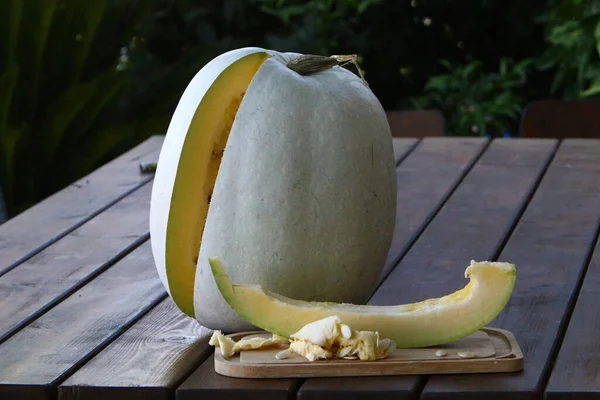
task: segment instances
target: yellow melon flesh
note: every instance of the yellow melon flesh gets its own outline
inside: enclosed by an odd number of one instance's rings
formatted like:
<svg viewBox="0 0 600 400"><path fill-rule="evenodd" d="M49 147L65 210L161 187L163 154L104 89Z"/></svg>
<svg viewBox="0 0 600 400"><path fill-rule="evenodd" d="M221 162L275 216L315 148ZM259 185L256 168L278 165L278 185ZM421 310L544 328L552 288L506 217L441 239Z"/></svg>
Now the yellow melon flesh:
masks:
<svg viewBox="0 0 600 400"><path fill-rule="evenodd" d="M212 256L209 261L218 289L231 308L239 315L254 326L284 337L288 337L308 324L327 317L336 316L354 329L361 331L378 331L380 336L393 340L398 348L424 347L447 343L467 336L488 324L504 309L514 289L517 271L514 264L498 262L471 262L464 275L471 280L461 289L442 297L429 299L415 303L386 306L360 305L325 302L312 302L289 298L263 288L259 285L231 283L227 274L218 258Z"/></svg>
<svg viewBox="0 0 600 400"><path fill-rule="evenodd" d="M208 90L196 110L185 139L178 166L178 172L173 189L169 213L166 238L165 267L171 296L178 307L189 316L194 317L194 307L193 302L196 265L207 213L224 149L239 106L247 88L257 71L268 56L266 53L253 53L234 62L221 73Z"/></svg>

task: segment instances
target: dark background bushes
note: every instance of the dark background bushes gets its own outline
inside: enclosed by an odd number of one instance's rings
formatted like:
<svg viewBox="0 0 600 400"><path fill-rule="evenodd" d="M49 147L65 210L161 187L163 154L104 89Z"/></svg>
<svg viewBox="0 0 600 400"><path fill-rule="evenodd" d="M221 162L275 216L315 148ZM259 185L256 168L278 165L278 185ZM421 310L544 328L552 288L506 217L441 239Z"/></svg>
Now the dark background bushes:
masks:
<svg viewBox="0 0 600 400"><path fill-rule="evenodd" d="M550 97L572 99L595 97L600 91L600 0L224 0L220 1L150 0L7 0L0 2L0 181L11 216L19 212L153 134L163 134L182 91L198 69L218 54L237 47L260 46L279 50L318 54L358 54L368 82L386 109L441 109L446 118L448 135L518 135L518 123L523 107L533 99Z"/></svg>

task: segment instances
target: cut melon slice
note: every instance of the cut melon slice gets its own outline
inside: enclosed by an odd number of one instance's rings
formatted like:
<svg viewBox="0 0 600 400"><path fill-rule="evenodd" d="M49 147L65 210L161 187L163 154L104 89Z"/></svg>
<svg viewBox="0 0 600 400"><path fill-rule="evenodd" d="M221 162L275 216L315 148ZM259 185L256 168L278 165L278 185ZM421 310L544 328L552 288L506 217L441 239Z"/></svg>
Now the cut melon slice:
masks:
<svg viewBox="0 0 600 400"><path fill-rule="evenodd" d="M344 323L357 330L378 331L381 337L385 337L395 341L398 348L411 348L432 346L450 342L468 336L493 321L504 308L512 293L516 279L516 268L514 264L499 262L476 262L472 260L464 275L471 280L464 288L443 297L430 299L415 303L390 306L377 306L322 302L309 302L285 297L267 290L258 285L248 284L232 284L219 259L214 257L209 260L217 286L223 297L232 309L241 317L256 327L281 336L288 337L309 323L330 316L337 315Z"/></svg>
<svg viewBox="0 0 600 400"><path fill-rule="evenodd" d="M161 280L179 309L189 316L194 318L194 288L197 260L210 202L221 160L237 111L247 88L259 68L269 56L266 52L258 52L254 47L230 53L208 64L195 79L205 80L192 83L184 95L174 115L162 148L153 187L150 216L150 229L152 237L152 248ZM223 69L222 64L230 64Z"/></svg>

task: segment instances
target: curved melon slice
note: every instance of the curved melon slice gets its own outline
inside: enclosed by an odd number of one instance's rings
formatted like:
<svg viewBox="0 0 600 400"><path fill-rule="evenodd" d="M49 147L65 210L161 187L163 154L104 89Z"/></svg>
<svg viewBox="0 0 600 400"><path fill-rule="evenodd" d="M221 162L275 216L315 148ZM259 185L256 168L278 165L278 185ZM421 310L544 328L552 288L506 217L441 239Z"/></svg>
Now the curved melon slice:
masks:
<svg viewBox="0 0 600 400"><path fill-rule="evenodd" d="M258 285L242 284L232 284L221 263L218 258L212 257L209 261L218 289L231 308L251 324L267 331L281 336L288 337L309 323L336 314L342 322L357 330L379 331L380 336L394 340L398 348L426 347L450 342L470 335L494 320L503 309L511 296L516 280L516 268L513 264L498 262L471 262L464 275L471 281L463 288L446 296L409 304L390 306L378 306L346 304L323 302L310 302L287 298L267 290Z"/></svg>
<svg viewBox="0 0 600 400"><path fill-rule="evenodd" d="M173 116L159 157L153 186L150 215L150 228L152 249L160 279L179 309L189 316L194 318L194 288L197 260L210 201L223 153L240 103L252 79L269 54L258 48L244 48L227 53L211 61L196 75L184 93Z"/></svg>

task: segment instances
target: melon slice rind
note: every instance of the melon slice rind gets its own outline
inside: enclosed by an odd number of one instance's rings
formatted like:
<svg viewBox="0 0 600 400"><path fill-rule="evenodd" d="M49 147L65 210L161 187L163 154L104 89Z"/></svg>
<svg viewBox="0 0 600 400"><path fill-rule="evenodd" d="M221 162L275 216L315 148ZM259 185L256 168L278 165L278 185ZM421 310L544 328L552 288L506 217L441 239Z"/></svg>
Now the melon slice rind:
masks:
<svg viewBox="0 0 600 400"><path fill-rule="evenodd" d="M499 262L479 262L471 261L465 272L465 277L471 280L462 289L442 297L429 299L415 303L390 306L355 305L351 304L323 302L311 302L292 299L269 291L256 284L232 284L219 258L211 257L209 261L216 284L224 299L238 315L256 327L281 336L288 337L309 323L335 314L346 324L357 330L378 331L380 336L394 340L398 348L411 348L432 346L446 343L466 337L493 321L505 307L513 291L516 280L516 268L514 264Z"/></svg>
<svg viewBox="0 0 600 400"><path fill-rule="evenodd" d="M167 291L180 310L190 317L194 317L194 286L198 255L211 197L223 153L238 107L249 84L262 64L271 55L259 48L244 48L218 57L201 69L187 87L174 113L160 153L152 190L150 213L150 229L152 250L159 277Z"/></svg>

